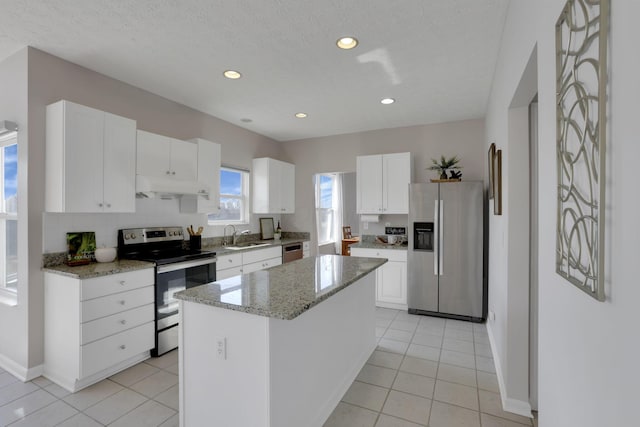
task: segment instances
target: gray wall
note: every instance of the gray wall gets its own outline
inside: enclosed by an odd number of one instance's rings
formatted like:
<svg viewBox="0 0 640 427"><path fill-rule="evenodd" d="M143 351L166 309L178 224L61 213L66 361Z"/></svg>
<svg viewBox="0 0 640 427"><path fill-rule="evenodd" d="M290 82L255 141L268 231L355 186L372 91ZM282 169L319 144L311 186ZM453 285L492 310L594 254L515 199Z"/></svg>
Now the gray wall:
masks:
<svg viewBox="0 0 640 427"><path fill-rule="evenodd" d="M313 175L317 173L336 172L356 172L356 156L361 155L403 152L412 152L414 165L414 182L426 182L431 178L435 178L434 172L425 169L431 164L431 159L443 155L447 156L458 155L461 159L463 179L470 180L483 180L485 158L484 137L484 119L380 130L286 142L281 143L287 160L296 164L296 214L283 216L283 227L288 230L311 231L313 249L317 240L314 223ZM382 215L378 224L369 224L367 229L360 227L359 234L383 234L385 222L400 226L406 225L406 215Z"/></svg>
<svg viewBox="0 0 640 427"><path fill-rule="evenodd" d="M42 340L42 332L28 323L27 318L31 306L41 307L41 295L37 296L30 293L27 278L30 270L37 270L39 266L40 250L38 246L34 248L25 244L28 233L38 234L41 230L39 215L28 216L27 213L30 200L21 196L18 200L19 221L18 228L18 256L19 260L18 271L19 276L18 289L19 297L17 306L10 306L0 303L0 362L17 370L24 368L28 365L30 342ZM29 178L28 173L33 169L27 164L29 151L28 142L27 71L28 63L27 51L23 49L0 63L0 120L11 120L19 125L18 142L18 161L20 166L18 178L19 194L25 194ZM35 260L36 267L32 268L30 260Z"/></svg>
<svg viewBox="0 0 640 427"><path fill-rule="evenodd" d="M21 194L27 194L27 198L20 198L19 210L29 219L20 223L19 240L29 244L19 248L21 258L18 308L0 305L0 322L13 325L11 329L4 331L0 346L0 362L22 376L36 375L43 361L43 275L40 269L42 252L62 250L64 232L74 227L83 226L96 228L98 243L115 244L115 232L118 228L171 221L178 224L206 223L205 215L184 215L179 213L176 201L137 201L137 214L44 214L45 106L64 99L137 120L138 128L182 139L200 137L222 144L222 163L250 168L252 158L268 156L296 163L296 214L282 216L284 230L311 231L315 240L312 175L321 172L354 172L356 155L410 151L414 153L416 181L426 181L430 175L424 170L431 157L456 154L461 157L466 179L481 179L484 161L483 136L484 128L482 120L384 130L283 143L279 143L216 118L68 62L33 48L27 48L0 63L0 86L3 96L0 102L0 119L17 121L22 130L19 136L20 176ZM220 235L222 230L207 226L205 235Z"/></svg>
<svg viewBox="0 0 640 427"><path fill-rule="evenodd" d="M5 358L19 367L36 369L43 361L43 275L40 269L43 249L59 250L63 247L63 236L66 229L84 224L104 231L112 240L102 243L115 244L115 229L140 224L150 218L150 222L169 221L180 224L197 223L204 225L207 218L203 215L181 215L176 201L155 201L138 203L139 212L135 214L106 214L86 215L64 214L43 214L44 202L45 106L61 99L65 99L136 120L138 128L181 139L200 137L222 144L222 163L250 168L252 158L265 156L281 158L281 147L277 142L206 114L68 62L33 48L27 48L0 64L0 119L14 120L22 126L27 124L27 74L28 78L28 133L21 132L19 138L20 159L25 159L28 153L28 179L21 179L21 194L28 194L28 232L26 221L20 224L19 240L29 242L28 274L21 274L19 289L21 303L18 307L8 309L0 305L0 320L4 325L11 324L12 328L3 332L0 342L0 364ZM25 200L20 198L19 210L26 211ZM24 273L26 267L22 262L26 257L21 257L20 272ZM47 237L61 243L44 244ZM21 178L26 169L21 167ZM211 235L212 231L209 227L206 232Z"/></svg>

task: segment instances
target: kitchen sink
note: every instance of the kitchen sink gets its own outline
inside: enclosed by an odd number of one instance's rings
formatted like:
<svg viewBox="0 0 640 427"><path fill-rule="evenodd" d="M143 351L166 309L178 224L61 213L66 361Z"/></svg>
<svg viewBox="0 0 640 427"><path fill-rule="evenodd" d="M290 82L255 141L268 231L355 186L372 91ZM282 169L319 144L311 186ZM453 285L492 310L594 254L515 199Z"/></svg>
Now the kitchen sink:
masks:
<svg viewBox="0 0 640 427"><path fill-rule="evenodd" d="M239 243L235 245L231 246L226 246L225 249L236 250L265 246L271 245L270 243L250 242L246 242L242 243Z"/></svg>

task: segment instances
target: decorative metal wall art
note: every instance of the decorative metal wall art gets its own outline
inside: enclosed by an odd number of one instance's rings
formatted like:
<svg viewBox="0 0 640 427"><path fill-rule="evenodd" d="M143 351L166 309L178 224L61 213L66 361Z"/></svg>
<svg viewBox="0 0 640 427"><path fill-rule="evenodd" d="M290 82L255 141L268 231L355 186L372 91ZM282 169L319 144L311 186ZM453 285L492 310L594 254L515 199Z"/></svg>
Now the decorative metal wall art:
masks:
<svg viewBox="0 0 640 427"><path fill-rule="evenodd" d="M600 301L605 300L604 287L605 144L607 66L607 48L609 13L609 0L568 0L556 24L557 132L557 163L558 187L556 272L579 288Z"/></svg>

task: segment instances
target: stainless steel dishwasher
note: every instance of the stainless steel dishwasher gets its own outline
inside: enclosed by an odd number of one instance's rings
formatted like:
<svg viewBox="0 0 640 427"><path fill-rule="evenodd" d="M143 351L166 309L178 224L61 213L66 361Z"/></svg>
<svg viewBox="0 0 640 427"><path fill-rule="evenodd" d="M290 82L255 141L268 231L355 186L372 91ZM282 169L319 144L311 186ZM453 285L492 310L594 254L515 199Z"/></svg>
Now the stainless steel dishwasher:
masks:
<svg viewBox="0 0 640 427"><path fill-rule="evenodd" d="M300 241L296 243L293 243L282 245L282 255L283 263L294 261L303 258L303 245Z"/></svg>

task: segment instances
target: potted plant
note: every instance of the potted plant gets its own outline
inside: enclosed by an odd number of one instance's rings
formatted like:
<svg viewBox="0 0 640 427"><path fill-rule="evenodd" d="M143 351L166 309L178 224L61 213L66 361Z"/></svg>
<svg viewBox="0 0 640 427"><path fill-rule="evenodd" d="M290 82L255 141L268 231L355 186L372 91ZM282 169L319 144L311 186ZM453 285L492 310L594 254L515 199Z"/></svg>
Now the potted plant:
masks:
<svg viewBox="0 0 640 427"><path fill-rule="evenodd" d="M440 174L440 179L443 180L451 179L455 179L459 180L461 177L461 172L457 171L463 167L458 165L460 159L456 156L448 158L441 156L440 160L432 159L433 164L427 169L438 171ZM450 177L447 176L447 172L450 172Z"/></svg>

